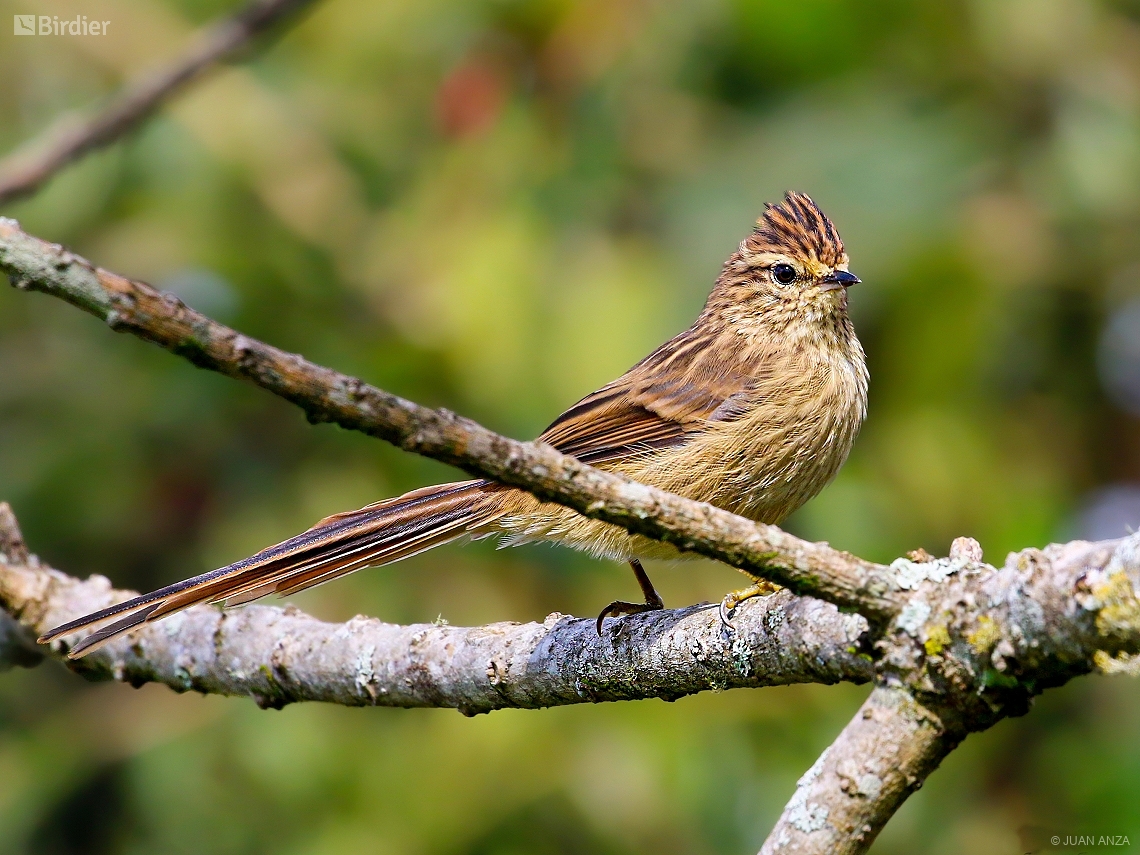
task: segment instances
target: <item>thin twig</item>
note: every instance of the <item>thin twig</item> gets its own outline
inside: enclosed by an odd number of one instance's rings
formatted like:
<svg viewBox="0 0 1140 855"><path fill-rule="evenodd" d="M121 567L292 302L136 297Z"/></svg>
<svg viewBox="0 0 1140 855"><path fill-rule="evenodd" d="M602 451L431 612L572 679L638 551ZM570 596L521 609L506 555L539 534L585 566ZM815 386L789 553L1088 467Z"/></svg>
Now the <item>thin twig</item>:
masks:
<svg viewBox="0 0 1140 855"><path fill-rule="evenodd" d="M0 673L16 666L32 667L42 660L42 649L37 649L34 635L12 618L7 612L0 608ZM26 565L30 560L18 523L8 503L0 501L0 565ZM0 579L6 571L0 566Z"/></svg>
<svg viewBox="0 0 1140 855"><path fill-rule="evenodd" d="M185 306L173 296L99 268L61 247L23 233L15 221L0 218L0 266L17 288L52 294L96 316L113 328L153 342L202 367L247 380L302 407L312 422L332 422L388 441L404 449L456 465L473 474L527 490L542 499L568 506L583 514L752 572L804 595L810 595L859 612L875 623L887 623L905 600L892 570L819 543L808 543L773 526L759 524L704 503L696 502L590 467L543 444L525 443L509 439L445 410L432 410L243 335Z"/></svg>
<svg viewBox="0 0 1140 855"><path fill-rule="evenodd" d="M27 562L29 555L23 536L11 507L7 502L0 502L0 560L13 564Z"/></svg>
<svg viewBox="0 0 1140 855"><path fill-rule="evenodd" d="M209 25L197 34L185 52L164 68L144 75L128 83L101 112L93 114L74 114L64 117L45 132L0 162L0 204L32 193L57 172L89 151L107 145L125 135L215 64L232 58L256 37L283 20L312 4L315 0L255 0L234 15Z"/></svg>

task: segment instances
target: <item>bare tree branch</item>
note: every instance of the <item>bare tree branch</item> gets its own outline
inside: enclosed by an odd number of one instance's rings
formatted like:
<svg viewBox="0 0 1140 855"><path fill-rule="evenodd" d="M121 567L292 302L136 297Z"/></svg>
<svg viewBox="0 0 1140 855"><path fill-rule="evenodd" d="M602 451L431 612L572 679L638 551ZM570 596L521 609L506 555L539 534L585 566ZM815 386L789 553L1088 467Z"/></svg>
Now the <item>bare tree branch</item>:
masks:
<svg viewBox="0 0 1140 855"><path fill-rule="evenodd" d="M404 449L459 466L470 473L522 488L545 500L565 505L583 514L747 570L791 589L859 612L874 622L888 622L902 605L905 592L898 587L892 570L822 544L805 542L773 526L759 524L704 503L695 502L588 466L545 445L512 440L447 411L427 408L242 335L185 306L177 297L102 269L60 247L23 233L15 221L0 217L0 266L17 288L52 294L96 316L113 328L153 342L202 367L247 380L302 407L312 422L332 422L388 441Z"/></svg>
<svg viewBox="0 0 1140 855"><path fill-rule="evenodd" d="M903 610L873 645L876 661L864 651L873 638L863 617L843 614L829 604L783 592L744 605L732 630L721 626L714 610L700 606L627 617L605 636L597 637L592 622L553 614L542 624L496 624L472 629L432 625L399 627L360 617L342 625L327 625L290 608L251 607L228 613L201 606L142 630L68 666L90 677L165 684L177 690L253 696L261 705L278 707L297 700L321 700L350 705L446 706L471 714L507 707L530 708L578 702L660 697L670 700L696 691L789 683L875 680L876 688L855 718L803 778L761 852L864 853L891 815L967 734L987 729L1006 716L1024 714L1039 692L1091 671L1134 673L1140 649L1140 534L1118 542L1075 542L1011 554L1001 569L983 563L976 542L960 537L946 559L916 562L901 558L892 565L910 593ZM22 563L0 563L0 607L17 617L22 630L36 631L133 595L113 588L102 576L80 581L39 565L31 556ZM51 652L59 658L66 647L58 641Z"/></svg>
<svg viewBox="0 0 1140 855"><path fill-rule="evenodd" d="M854 855L865 852L888 820L906 799L959 743L963 735L946 731L935 714L923 708L906 690L894 687L877 686L841 734L800 779L794 795L761 849L760 855L819 853L830 855Z"/></svg>
<svg viewBox="0 0 1140 855"><path fill-rule="evenodd" d="M126 85L102 111L91 115L73 114L64 117L43 134L0 162L0 203L31 194L58 171L91 150L107 145L133 130L166 102L200 77L215 64L232 58L256 37L284 19L313 4L313 0L255 0L236 14L207 26L195 36L185 52L166 67L142 76Z"/></svg>
<svg viewBox="0 0 1140 855"><path fill-rule="evenodd" d="M618 630L598 636L593 621L552 614L542 623L501 623L475 628L429 625L397 626L361 616L341 625L321 622L293 608L253 606L224 612L212 606L197 606L66 665L90 678L119 680L136 685L154 681L182 691L254 697L262 707L281 707L294 701L317 700L352 706L453 707L469 715L508 707L529 709L575 703L658 698L670 700L701 691L809 682L870 681L873 671L869 655L857 653L868 624L861 616L840 613L835 606L784 592L741 605L731 634L721 624L715 609L703 605L624 618ZM112 589L107 579L98 576L82 581L29 561L0 565L0 608L17 617L26 638L95 609L135 596L135 592ZM53 651L61 659L66 648L57 644ZM5 644L0 636L0 662Z"/></svg>
<svg viewBox="0 0 1140 855"><path fill-rule="evenodd" d="M1134 672L1140 645L1140 534L1120 541L1095 543L1075 542L1011 554L1000 570L981 563L981 550L974 541L959 537L948 559L923 563L896 561L899 570L914 577L913 596L886 635L877 642L876 688L853 720L800 781L795 794L762 849L761 853L863 853L904 800L967 734L987 729L1006 716L1025 714L1037 693L1094 670Z"/></svg>
<svg viewBox="0 0 1140 855"><path fill-rule="evenodd" d="M1025 713L1036 693L1091 671L1136 673L1140 647L1140 534L1118 542L1074 543L1013 553L1000 570L984 563L978 543L959 537L946 559L900 559L884 567L584 465L543 445L515 442L447 412L428 409L243 336L145 285L94 267L66 250L26 235L11 220L0 220L0 266L18 288L47 292L207 368L252 382L301 406L313 421L332 421L574 508L582 513L752 571L834 605L796 598L790 590L744 607L735 629L722 628L713 612L700 607L628 617L599 639L591 623L555 616L542 625L499 624L481 628L395 627L360 618L336 628L291 611L253 607L227 616L205 607L147 628L70 667L134 682L159 681L176 688L253 695L268 706L303 699L459 707L466 712L620 698L673 697L703 689L802 681L875 680L876 688L861 712L803 779L763 851L864 853L888 818L961 739L1004 718ZM130 595L97 578L81 583L27 560L0 564L0 605L36 631ZM21 550L19 534L5 536L13 556ZM835 607L860 611L866 618L842 615Z"/></svg>

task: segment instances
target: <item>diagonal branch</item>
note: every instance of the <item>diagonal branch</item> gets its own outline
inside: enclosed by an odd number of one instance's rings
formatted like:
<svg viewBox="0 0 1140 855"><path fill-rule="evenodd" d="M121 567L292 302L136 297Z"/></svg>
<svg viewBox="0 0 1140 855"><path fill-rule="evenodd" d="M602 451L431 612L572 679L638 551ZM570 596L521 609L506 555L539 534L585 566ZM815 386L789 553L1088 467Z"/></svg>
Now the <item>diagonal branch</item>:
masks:
<svg viewBox="0 0 1140 855"><path fill-rule="evenodd" d="M109 144L134 129L166 102L202 76L212 65L232 58L255 38L283 20L312 4L315 0L255 0L231 16L208 26L198 33L184 53L164 68L144 75L126 85L102 111L91 115L67 115L39 137L34 139L0 162L0 203L31 194L58 171L90 151Z"/></svg>
<svg viewBox="0 0 1140 855"><path fill-rule="evenodd" d="M618 630L598 636L593 621L552 614L542 623L501 623L473 628L430 625L397 626L361 616L341 625L322 622L295 609L252 606L224 612L212 606L196 606L159 624L151 624L67 666L95 679L115 679L137 685L156 681L177 690L254 697L262 707L279 707L295 701L326 701L350 706L451 707L470 715L502 708L536 708L577 703L658 698L671 700L700 691L803 683L868 682L874 671L869 657L856 652L868 625L860 616L841 614L834 605L784 592L740 606L731 634L722 627L715 608L698 606L625 618ZM6 611L17 618L25 639L95 609L135 596L134 592L114 590L103 576L82 581L29 560L0 566L0 617ZM5 659L4 635L0 631L0 663ZM63 659L62 646L52 652Z"/></svg>
<svg viewBox="0 0 1140 855"><path fill-rule="evenodd" d="M52 294L96 316L113 328L153 342L202 367L247 380L302 407L314 423L327 421L383 439L405 449L455 465L473 474L527 490L542 499L568 506L582 514L729 564L793 589L859 612L876 624L889 621L904 601L893 570L819 543L806 542L769 525L759 524L704 503L695 502L588 466L545 445L512 440L447 411L430 409L242 335L185 306L173 296L102 269L60 247L23 233L16 221L0 218L0 266L17 288Z"/></svg>
<svg viewBox="0 0 1140 855"><path fill-rule="evenodd" d="M926 778L959 743L966 734L948 730L934 713L922 707L906 690L896 687L877 686L844 730L798 782L795 793L761 849L760 855L823 853L830 855L857 855L866 851L881 829L909 795L919 788Z"/></svg>

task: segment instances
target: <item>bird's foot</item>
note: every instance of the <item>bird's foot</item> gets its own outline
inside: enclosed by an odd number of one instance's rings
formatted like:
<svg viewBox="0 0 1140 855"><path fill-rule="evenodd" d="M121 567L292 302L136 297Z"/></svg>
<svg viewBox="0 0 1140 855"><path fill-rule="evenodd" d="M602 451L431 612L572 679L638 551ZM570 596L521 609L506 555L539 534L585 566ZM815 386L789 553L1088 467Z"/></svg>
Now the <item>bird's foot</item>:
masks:
<svg viewBox="0 0 1140 855"><path fill-rule="evenodd" d="M597 619L596 626L597 633L601 636L604 619L608 616L616 617L621 615L632 614L664 609L664 601L656 590L639 560L635 558L628 560L644 596L645 602L640 604L623 601L614 601L601 611Z"/></svg>
<svg viewBox="0 0 1140 855"><path fill-rule="evenodd" d="M634 614L663 609L665 605L661 602L653 603L634 603L623 601L614 601L604 608L598 616L596 624L597 634L602 635L603 620L607 617L617 617L623 615Z"/></svg>
<svg viewBox="0 0 1140 855"><path fill-rule="evenodd" d="M728 593L721 602L719 608L719 614L722 624L727 628L732 629L731 617L736 608L743 602L756 597L769 595L781 590L781 586L766 580L758 580L746 588Z"/></svg>

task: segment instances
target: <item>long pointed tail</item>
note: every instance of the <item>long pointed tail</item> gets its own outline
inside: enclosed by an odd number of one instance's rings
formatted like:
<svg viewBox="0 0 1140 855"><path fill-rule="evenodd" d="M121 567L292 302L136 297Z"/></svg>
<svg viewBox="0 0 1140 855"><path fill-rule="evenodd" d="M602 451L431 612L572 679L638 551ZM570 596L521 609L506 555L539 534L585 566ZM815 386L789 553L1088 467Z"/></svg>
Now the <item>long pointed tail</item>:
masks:
<svg viewBox="0 0 1140 855"><path fill-rule="evenodd" d="M272 593L292 594L368 566L389 564L467 535L480 536L479 526L495 516L496 506L488 497L502 489L481 479L428 487L354 511L327 517L305 532L236 563L166 587L56 627L39 638L41 643L119 618L89 635L68 652L69 658L77 658L148 621L153 621L199 603L225 602L226 607L249 602Z"/></svg>

